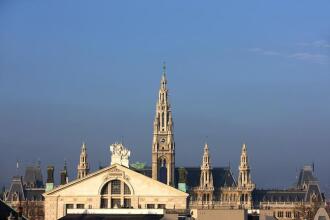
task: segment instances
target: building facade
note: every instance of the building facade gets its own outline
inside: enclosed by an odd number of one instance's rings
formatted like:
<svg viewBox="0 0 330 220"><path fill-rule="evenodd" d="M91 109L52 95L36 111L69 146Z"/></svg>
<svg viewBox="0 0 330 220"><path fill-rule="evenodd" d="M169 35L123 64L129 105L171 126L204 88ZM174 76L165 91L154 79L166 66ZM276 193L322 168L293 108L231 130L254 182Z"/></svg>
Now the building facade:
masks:
<svg viewBox="0 0 330 220"><path fill-rule="evenodd" d="M118 164L115 164L64 185L44 193L45 201L45 220L54 220L65 216L70 209L82 209L98 211L99 210L126 208L128 212L131 209L170 209L183 210L187 209L187 200L188 194L139 173L133 170Z"/></svg>

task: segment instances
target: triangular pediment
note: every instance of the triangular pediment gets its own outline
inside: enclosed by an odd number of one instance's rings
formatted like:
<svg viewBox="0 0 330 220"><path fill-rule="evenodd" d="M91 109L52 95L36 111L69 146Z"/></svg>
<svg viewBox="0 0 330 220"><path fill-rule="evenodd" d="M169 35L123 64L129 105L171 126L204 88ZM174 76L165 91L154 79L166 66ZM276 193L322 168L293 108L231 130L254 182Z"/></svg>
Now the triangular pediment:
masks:
<svg viewBox="0 0 330 220"><path fill-rule="evenodd" d="M122 180L132 187L135 193L140 195L143 194L147 195L148 194L155 196L160 195L183 196L187 196L189 195L175 188L162 183L135 171L125 167L118 164L115 164L95 172L88 175L83 178L75 180L64 185L58 187L48 192L44 193L44 196L67 195L75 194L76 195L86 195L94 196L99 195L102 186L107 182L114 179L118 179Z"/></svg>

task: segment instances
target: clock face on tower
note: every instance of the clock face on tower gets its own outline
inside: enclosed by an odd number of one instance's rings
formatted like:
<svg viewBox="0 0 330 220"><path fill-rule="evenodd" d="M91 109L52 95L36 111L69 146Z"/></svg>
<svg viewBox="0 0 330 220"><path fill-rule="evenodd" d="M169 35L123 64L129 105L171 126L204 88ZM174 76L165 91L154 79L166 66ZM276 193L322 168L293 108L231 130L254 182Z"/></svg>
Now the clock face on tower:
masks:
<svg viewBox="0 0 330 220"><path fill-rule="evenodd" d="M163 138L159 141L164 144L165 142L165 138Z"/></svg>

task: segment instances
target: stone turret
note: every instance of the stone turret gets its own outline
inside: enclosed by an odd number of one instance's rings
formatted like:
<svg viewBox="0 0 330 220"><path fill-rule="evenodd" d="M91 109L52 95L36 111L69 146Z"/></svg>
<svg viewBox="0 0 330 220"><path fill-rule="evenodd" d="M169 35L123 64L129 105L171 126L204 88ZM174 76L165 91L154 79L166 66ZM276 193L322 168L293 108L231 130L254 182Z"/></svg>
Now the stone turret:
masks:
<svg viewBox="0 0 330 220"><path fill-rule="evenodd" d="M89 165L87 159L87 148L85 143L83 141L81 148L80 159L77 170L77 178L79 179L85 177L89 172Z"/></svg>
<svg viewBox="0 0 330 220"><path fill-rule="evenodd" d="M204 203L208 203L212 202L213 198L214 187L213 182L212 168L211 167L209 151L208 145L209 144L205 143L204 150L203 158L202 161L200 179L200 184L198 188L197 196L198 198L197 199L198 201L202 201Z"/></svg>

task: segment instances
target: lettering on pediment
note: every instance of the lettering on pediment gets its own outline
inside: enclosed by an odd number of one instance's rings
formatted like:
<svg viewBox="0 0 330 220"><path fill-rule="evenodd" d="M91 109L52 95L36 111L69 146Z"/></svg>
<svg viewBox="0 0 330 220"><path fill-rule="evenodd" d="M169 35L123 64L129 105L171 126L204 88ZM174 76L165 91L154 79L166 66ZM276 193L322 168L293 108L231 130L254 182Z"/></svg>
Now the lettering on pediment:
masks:
<svg viewBox="0 0 330 220"><path fill-rule="evenodd" d="M109 170L105 178L105 180L120 178L122 178L126 179L127 177L124 172L124 171L121 170L115 167L114 167L110 169Z"/></svg>

